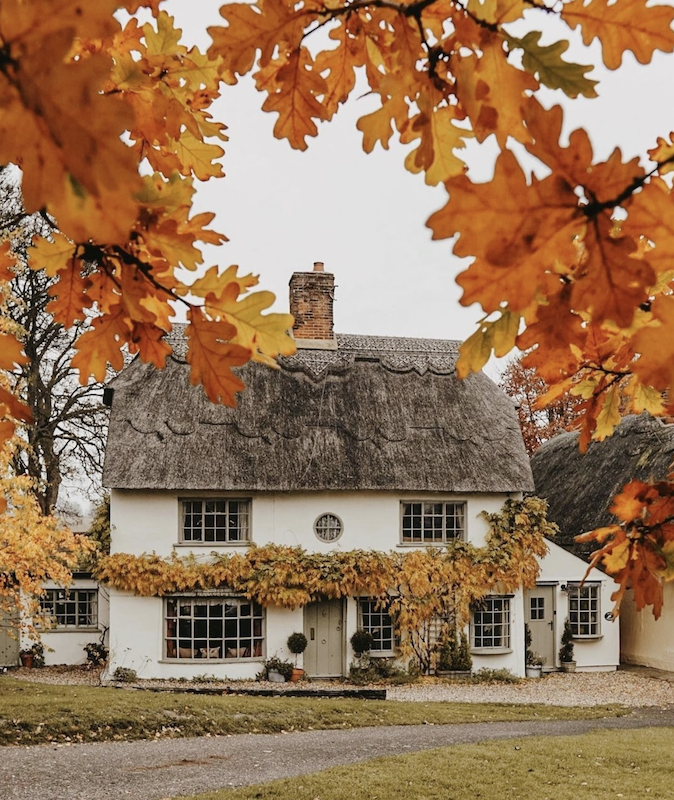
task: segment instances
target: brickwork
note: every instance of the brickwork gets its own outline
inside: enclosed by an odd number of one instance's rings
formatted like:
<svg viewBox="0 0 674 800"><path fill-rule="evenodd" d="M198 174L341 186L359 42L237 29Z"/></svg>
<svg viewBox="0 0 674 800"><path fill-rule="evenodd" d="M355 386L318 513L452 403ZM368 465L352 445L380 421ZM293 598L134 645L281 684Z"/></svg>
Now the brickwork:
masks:
<svg viewBox="0 0 674 800"><path fill-rule="evenodd" d="M290 311L295 319L293 332L296 339L330 340L334 338L333 328L334 274L319 271L293 273L290 282Z"/></svg>

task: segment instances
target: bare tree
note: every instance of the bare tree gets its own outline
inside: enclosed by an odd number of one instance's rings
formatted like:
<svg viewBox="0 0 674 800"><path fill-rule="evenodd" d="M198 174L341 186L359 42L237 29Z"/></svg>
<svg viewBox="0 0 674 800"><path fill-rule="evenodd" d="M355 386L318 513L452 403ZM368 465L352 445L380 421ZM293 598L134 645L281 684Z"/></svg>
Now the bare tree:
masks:
<svg viewBox="0 0 674 800"><path fill-rule="evenodd" d="M48 311L48 304L52 298L48 291L54 282L43 270L33 271L26 265L26 252L34 234L48 235L55 229L47 215L28 215L23 211L17 172L5 167L0 173L0 227L5 238L9 238L19 263L2 299L2 314L16 326L30 362L8 377L32 411L33 421L25 427L25 447L17 449L13 462L16 474L28 474L34 479L35 493L43 513L51 513L56 507L64 480L69 480L86 491L94 490L98 494L107 426L107 413L102 404L102 385L98 383L80 384L78 373L70 367L75 341L87 324L86 320L76 321L70 330L56 323Z"/></svg>

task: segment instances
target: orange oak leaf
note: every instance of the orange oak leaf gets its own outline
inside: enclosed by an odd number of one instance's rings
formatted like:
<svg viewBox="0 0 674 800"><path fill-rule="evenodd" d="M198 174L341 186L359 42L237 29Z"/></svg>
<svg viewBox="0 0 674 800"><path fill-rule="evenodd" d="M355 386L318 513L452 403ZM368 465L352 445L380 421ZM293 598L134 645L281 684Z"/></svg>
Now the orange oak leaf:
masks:
<svg viewBox="0 0 674 800"><path fill-rule="evenodd" d="M659 273L666 273L671 269L674 262L674 201L670 188L662 179L655 177L637 193L632 198L628 207L628 217L621 224L621 232L637 241L641 238L649 242L649 249L644 254L645 260Z"/></svg>
<svg viewBox="0 0 674 800"><path fill-rule="evenodd" d="M129 345L130 354L138 353L142 361L153 364L159 369L164 369L166 362L166 358L171 354L172 349L165 339L165 334L172 328L169 322L164 329L150 323L134 322L131 331Z"/></svg>
<svg viewBox="0 0 674 800"><path fill-rule="evenodd" d="M646 261L633 256L636 250L635 244L631 237L611 237L611 220L605 215L601 215L588 226L584 242L586 246L587 257L575 273L572 294L572 303L577 308L589 311L595 321L611 320L624 328L630 324L639 305L646 301L648 296L647 290L655 281L654 271Z"/></svg>
<svg viewBox="0 0 674 800"><path fill-rule="evenodd" d="M344 19L338 27L330 31L330 38L338 42L338 46L333 49L321 51L316 57L315 67L317 72L325 77L326 89L322 104L326 112L326 119L330 119L340 106L348 97L355 85L356 79L356 68L364 65L366 60L365 40L362 34L360 19L355 16Z"/></svg>
<svg viewBox="0 0 674 800"><path fill-rule="evenodd" d="M521 311L529 306L547 270L551 269L557 260L570 261L576 257L572 238L583 226L582 220L577 219L577 198L568 185L552 176L541 181L534 178L528 185L520 166L512 154L506 150L498 157L492 182L484 184L474 184L465 175L454 178L445 183L451 196L445 207L431 216L427 224L433 231L433 239L447 238L460 233L453 252L460 256L475 256L476 262L458 277L457 281L464 289L462 304L480 303L486 313L496 312L504 302L511 310Z"/></svg>
<svg viewBox="0 0 674 800"><path fill-rule="evenodd" d="M193 307L188 311L189 324L186 330L188 342L187 360L191 367L190 382L194 385L202 385L207 396L211 402L234 406L236 402L235 394L244 388L243 382L232 372L232 368L243 365L250 359L251 351L247 348L227 341L227 337L236 335L236 327L225 322L215 322L207 318L202 309Z"/></svg>
<svg viewBox="0 0 674 800"><path fill-rule="evenodd" d="M663 391L674 385L674 298L670 295L660 295L653 300L652 307L653 321L634 336L634 347L640 355L634 366L634 370L642 383Z"/></svg>
<svg viewBox="0 0 674 800"><path fill-rule="evenodd" d="M32 245L28 251L28 264L32 270L44 270L49 277L55 277L62 271L70 269L77 247L64 234L54 233L51 241L38 236L33 236Z"/></svg>
<svg viewBox="0 0 674 800"><path fill-rule="evenodd" d="M648 151L650 158L660 164L659 173L663 175L674 170L674 133L670 133L668 141L662 137L657 137L657 146Z"/></svg>
<svg viewBox="0 0 674 800"><path fill-rule="evenodd" d="M620 65L625 52L630 50L642 65L651 62L654 51L674 52L674 31L670 28L674 17L674 9L665 5L647 6L647 0L589 0L573 0L564 4L561 15L573 30L580 26L584 45L590 45L596 37L601 42L604 63L608 69L617 69Z"/></svg>
<svg viewBox="0 0 674 800"><path fill-rule="evenodd" d="M209 27L208 31L213 41L208 53L211 58L222 57L223 69L235 75L245 74L252 68L257 52L260 51L260 66L265 67L271 60L276 48L283 52L291 51L299 46L306 26L312 21L312 16L306 12L301 16L296 12L294 3L275 0L258 0L257 4L235 3L224 4L220 9L220 13L227 23L227 27L217 26Z"/></svg>
<svg viewBox="0 0 674 800"><path fill-rule="evenodd" d="M15 276L13 269L17 263L17 259L11 248L11 244L8 240L4 242L0 243L0 281L11 281Z"/></svg>
<svg viewBox="0 0 674 800"><path fill-rule="evenodd" d="M121 370L124 365L124 361L121 348L128 341L131 325L121 303L111 307L110 312L95 319L90 328L80 335L75 344L77 352L71 362L73 368L79 371L81 384L86 384L91 376L101 383L106 377L108 364L116 371Z"/></svg>
<svg viewBox="0 0 674 800"><path fill-rule="evenodd" d="M67 57L77 34L94 37L109 35L120 27L112 15L117 3L107 0L84 6L75 0L58 0L58 5L40 0L30 4L9 0L0 6L0 37L10 57L0 79L0 161L18 163L24 170L22 187L26 209L33 212L46 206L59 220L61 230L79 240L97 236L99 224L117 241L125 239L137 209L131 193L138 184L137 163L129 148L119 139L131 121L130 111L117 97L104 97L100 91L111 69L112 61L100 53L70 61ZM78 218L73 212L74 197L79 194L96 200L86 205L90 217ZM103 209L108 196L112 203Z"/></svg>
<svg viewBox="0 0 674 800"><path fill-rule="evenodd" d="M12 371L15 365L19 366L28 362L28 359L23 352L23 344L16 339L13 335L5 333L0 333L0 370Z"/></svg>
<svg viewBox="0 0 674 800"><path fill-rule="evenodd" d="M48 293L53 299L48 303L46 310L53 315L55 321L59 322L66 328L71 327L75 321L85 319L84 307L88 307L86 292L89 283L82 277L79 267L79 263L71 264L70 268L59 272L59 279L48 287Z"/></svg>
<svg viewBox="0 0 674 800"><path fill-rule="evenodd" d="M328 118L328 113L317 99L317 95L324 95L327 89L325 80L316 70L311 54L305 47L291 53L287 59L272 61L265 71L257 74L257 82L258 88L264 87L269 94L263 105L263 110L270 112L277 112L279 116L274 126L274 135L278 138L286 138L293 148L303 150L307 149L306 136L317 136L318 131L314 119L323 120Z"/></svg>

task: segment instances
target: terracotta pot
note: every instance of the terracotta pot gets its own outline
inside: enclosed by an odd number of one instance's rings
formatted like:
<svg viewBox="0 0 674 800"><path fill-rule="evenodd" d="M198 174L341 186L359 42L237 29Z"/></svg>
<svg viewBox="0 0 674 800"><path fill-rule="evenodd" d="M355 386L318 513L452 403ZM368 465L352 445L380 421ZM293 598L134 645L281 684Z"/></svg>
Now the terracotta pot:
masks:
<svg viewBox="0 0 674 800"><path fill-rule="evenodd" d="M34 661L34 653L20 653L20 659L22 667L28 668L32 668Z"/></svg>
<svg viewBox="0 0 674 800"><path fill-rule="evenodd" d="M304 674L304 670L301 668L293 667L292 673L290 678L291 682L298 682L302 678Z"/></svg>
<svg viewBox="0 0 674 800"><path fill-rule="evenodd" d="M568 661L566 662L560 662L560 669L564 672L570 673L576 671L576 661Z"/></svg>

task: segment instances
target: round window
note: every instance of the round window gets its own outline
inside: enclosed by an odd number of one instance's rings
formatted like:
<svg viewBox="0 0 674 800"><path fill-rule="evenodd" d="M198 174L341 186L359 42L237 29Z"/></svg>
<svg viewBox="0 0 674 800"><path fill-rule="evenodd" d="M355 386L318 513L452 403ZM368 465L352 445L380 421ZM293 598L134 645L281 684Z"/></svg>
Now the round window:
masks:
<svg viewBox="0 0 674 800"><path fill-rule="evenodd" d="M325 542L334 542L341 536L343 528L341 519L333 514L327 513L318 517L314 524L314 530L318 539Z"/></svg>

